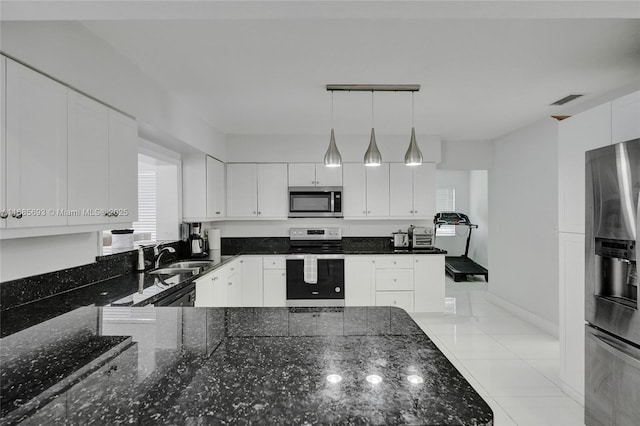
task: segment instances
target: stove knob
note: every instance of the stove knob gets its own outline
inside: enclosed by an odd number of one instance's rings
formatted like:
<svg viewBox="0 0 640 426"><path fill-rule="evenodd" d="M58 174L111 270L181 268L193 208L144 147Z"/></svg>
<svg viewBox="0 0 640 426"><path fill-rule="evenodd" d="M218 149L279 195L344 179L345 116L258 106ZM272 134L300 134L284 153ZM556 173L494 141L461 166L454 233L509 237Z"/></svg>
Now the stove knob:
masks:
<svg viewBox="0 0 640 426"><path fill-rule="evenodd" d="M335 291L336 293L340 293L341 292L341 288L339 287L335 287Z"/></svg>

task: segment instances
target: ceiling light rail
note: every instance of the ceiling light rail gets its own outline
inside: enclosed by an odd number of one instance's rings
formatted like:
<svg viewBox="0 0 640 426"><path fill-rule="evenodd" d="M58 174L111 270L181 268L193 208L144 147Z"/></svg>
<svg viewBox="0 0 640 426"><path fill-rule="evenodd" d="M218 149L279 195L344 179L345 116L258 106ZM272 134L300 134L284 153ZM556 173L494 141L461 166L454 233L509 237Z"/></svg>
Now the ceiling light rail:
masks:
<svg viewBox="0 0 640 426"><path fill-rule="evenodd" d="M375 91L384 92L416 92L420 90L421 86L418 84L326 84L326 91L368 91L377 92Z"/></svg>

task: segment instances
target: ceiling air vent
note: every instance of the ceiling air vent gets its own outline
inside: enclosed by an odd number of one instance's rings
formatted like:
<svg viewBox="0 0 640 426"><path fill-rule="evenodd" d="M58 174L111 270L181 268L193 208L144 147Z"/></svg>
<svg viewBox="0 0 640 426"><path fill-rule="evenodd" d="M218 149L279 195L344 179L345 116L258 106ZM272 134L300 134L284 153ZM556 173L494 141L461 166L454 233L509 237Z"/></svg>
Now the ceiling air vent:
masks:
<svg viewBox="0 0 640 426"><path fill-rule="evenodd" d="M559 106L563 105L580 97L585 96L582 94L571 94L552 103L551 106Z"/></svg>

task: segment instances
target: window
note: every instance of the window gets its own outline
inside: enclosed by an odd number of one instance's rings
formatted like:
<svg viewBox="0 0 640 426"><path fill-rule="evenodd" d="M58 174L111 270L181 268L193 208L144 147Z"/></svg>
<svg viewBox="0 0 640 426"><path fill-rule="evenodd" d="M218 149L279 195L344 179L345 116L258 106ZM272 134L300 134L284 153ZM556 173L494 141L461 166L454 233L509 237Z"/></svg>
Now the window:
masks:
<svg viewBox="0 0 640 426"><path fill-rule="evenodd" d="M140 153L138 165L138 221L133 223L134 232L146 234L141 238L145 240L155 241L157 233L156 217L157 207L157 176L155 162L154 160Z"/></svg>
<svg viewBox="0 0 640 426"><path fill-rule="evenodd" d="M436 212L451 212L455 211L455 188L438 188L436 194ZM436 236L455 236L455 226L451 225L443 225L436 230Z"/></svg>

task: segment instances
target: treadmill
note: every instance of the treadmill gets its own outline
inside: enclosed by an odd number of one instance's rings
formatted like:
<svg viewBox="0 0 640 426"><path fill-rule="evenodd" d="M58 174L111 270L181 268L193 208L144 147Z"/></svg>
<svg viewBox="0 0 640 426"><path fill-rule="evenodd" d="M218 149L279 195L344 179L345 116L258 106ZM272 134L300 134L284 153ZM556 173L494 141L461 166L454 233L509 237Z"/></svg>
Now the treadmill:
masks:
<svg viewBox="0 0 640 426"><path fill-rule="evenodd" d="M466 281L468 275L482 275L488 283L488 270L482 266L478 264L468 257L468 254L472 230L479 226L471 223L469 219L465 214L454 212L441 212L436 214L434 221L435 229L439 228L444 225L463 226L468 227L468 233L464 255L458 256L445 256L445 268L447 273L452 276L454 282Z"/></svg>

